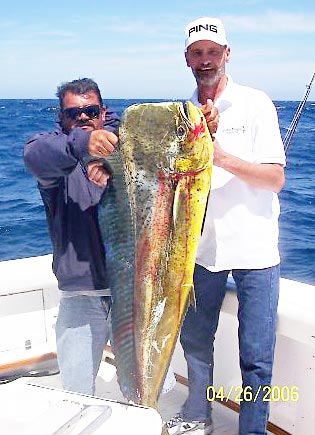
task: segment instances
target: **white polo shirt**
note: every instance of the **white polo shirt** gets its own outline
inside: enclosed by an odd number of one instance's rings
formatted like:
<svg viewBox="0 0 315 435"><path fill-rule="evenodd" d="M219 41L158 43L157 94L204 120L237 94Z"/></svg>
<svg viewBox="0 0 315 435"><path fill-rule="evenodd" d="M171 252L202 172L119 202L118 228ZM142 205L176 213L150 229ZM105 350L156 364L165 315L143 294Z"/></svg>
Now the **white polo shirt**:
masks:
<svg viewBox="0 0 315 435"><path fill-rule="evenodd" d="M258 269L273 266L280 262L278 247L278 221L280 208L277 194L271 191L249 185L236 176L218 167L213 166L211 190L202 234L198 249L196 262L211 271L216 271L236 269ZM229 153L249 162L264 163L277 163L285 165L285 155L279 127L277 113L274 105L271 100L264 92L236 84L229 75L226 88L215 104L219 111L219 125L215 136L222 148ZM197 88L191 100L195 105L199 106Z"/></svg>

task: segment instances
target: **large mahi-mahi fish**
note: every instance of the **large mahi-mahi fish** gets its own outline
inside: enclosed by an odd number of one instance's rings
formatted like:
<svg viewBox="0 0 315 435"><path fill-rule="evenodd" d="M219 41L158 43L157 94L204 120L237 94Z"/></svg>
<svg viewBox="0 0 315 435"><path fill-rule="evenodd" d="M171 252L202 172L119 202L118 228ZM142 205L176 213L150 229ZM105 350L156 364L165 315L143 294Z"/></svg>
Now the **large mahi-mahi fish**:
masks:
<svg viewBox="0 0 315 435"><path fill-rule="evenodd" d="M99 219L107 254L107 265L113 299L112 318L112 344L116 362L119 385L125 398L139 404L155 407L167 372L187 306L193 295L193 275L197 245L200 235L210 187L212 165L213 145L205 120L200 110L191 103L169 102L132 105L126 109L122 117L119 148L107 159L113 170L113 176L99 209Z"/></svg>

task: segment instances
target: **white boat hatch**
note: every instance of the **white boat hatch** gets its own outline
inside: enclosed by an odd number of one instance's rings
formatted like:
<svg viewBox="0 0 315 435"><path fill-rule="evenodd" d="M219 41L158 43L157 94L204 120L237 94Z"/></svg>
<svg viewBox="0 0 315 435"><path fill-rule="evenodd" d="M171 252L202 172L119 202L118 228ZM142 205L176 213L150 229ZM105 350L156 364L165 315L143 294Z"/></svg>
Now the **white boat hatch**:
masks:
<svg viewBox="0 0 315 435"><path fill-rule="evenodd" d="M65 435L96 435L101 434L112 435L120 433L131 435L160 435L162 430L162 420L158 412L151 408L106 399L83 395L33 384L23 378L1 386L0 393L1 423L1 433L7 433L11 435Z"/></svg>

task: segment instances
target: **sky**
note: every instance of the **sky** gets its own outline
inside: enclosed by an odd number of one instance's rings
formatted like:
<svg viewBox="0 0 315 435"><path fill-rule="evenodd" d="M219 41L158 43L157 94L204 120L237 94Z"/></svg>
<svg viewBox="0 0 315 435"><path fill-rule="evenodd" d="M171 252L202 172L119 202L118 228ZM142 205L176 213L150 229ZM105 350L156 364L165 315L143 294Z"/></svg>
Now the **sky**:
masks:
<svg viewBox="0 0 315 435"><path fill-rule="evenodd" d="M315 0L290 1L286 0L233 0L201 1L165 0L149 1L61 0L49 1L17 0L12 1L1 1L0 18L0 98L55 98L56 87L62 82L84 77L93 78L99 85L104 99L111 98L185 99L191 96L195 87L195 80L184 59L184 27L191 21L202 16L219 17L223 21L231 50L231 58L226 70L236 82L264 90L273 100L301 100L315 69ZM313 88L309 98L315 100L315 92Z"/></svg>

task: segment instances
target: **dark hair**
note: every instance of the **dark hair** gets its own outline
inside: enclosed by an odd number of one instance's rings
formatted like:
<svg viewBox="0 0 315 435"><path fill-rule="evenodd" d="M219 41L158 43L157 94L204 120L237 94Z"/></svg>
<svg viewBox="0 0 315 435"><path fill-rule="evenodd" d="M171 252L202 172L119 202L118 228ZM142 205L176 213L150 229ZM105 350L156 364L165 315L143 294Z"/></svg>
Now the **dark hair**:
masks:
<svg viewBox="0 0 315 435"><path fill-rule="evenodd" d="M70 92L76 95L81 95L85 94L89 92L93 92L97 94L100 102L100 106L102 106L102 99L100 91L98 86L96 82L89 78L81 78L83 79L72 80L74 81L62 83L57 89L56 95L59 99L60 107L62 110L63 106L63 100L66 93Z"/></svg>

